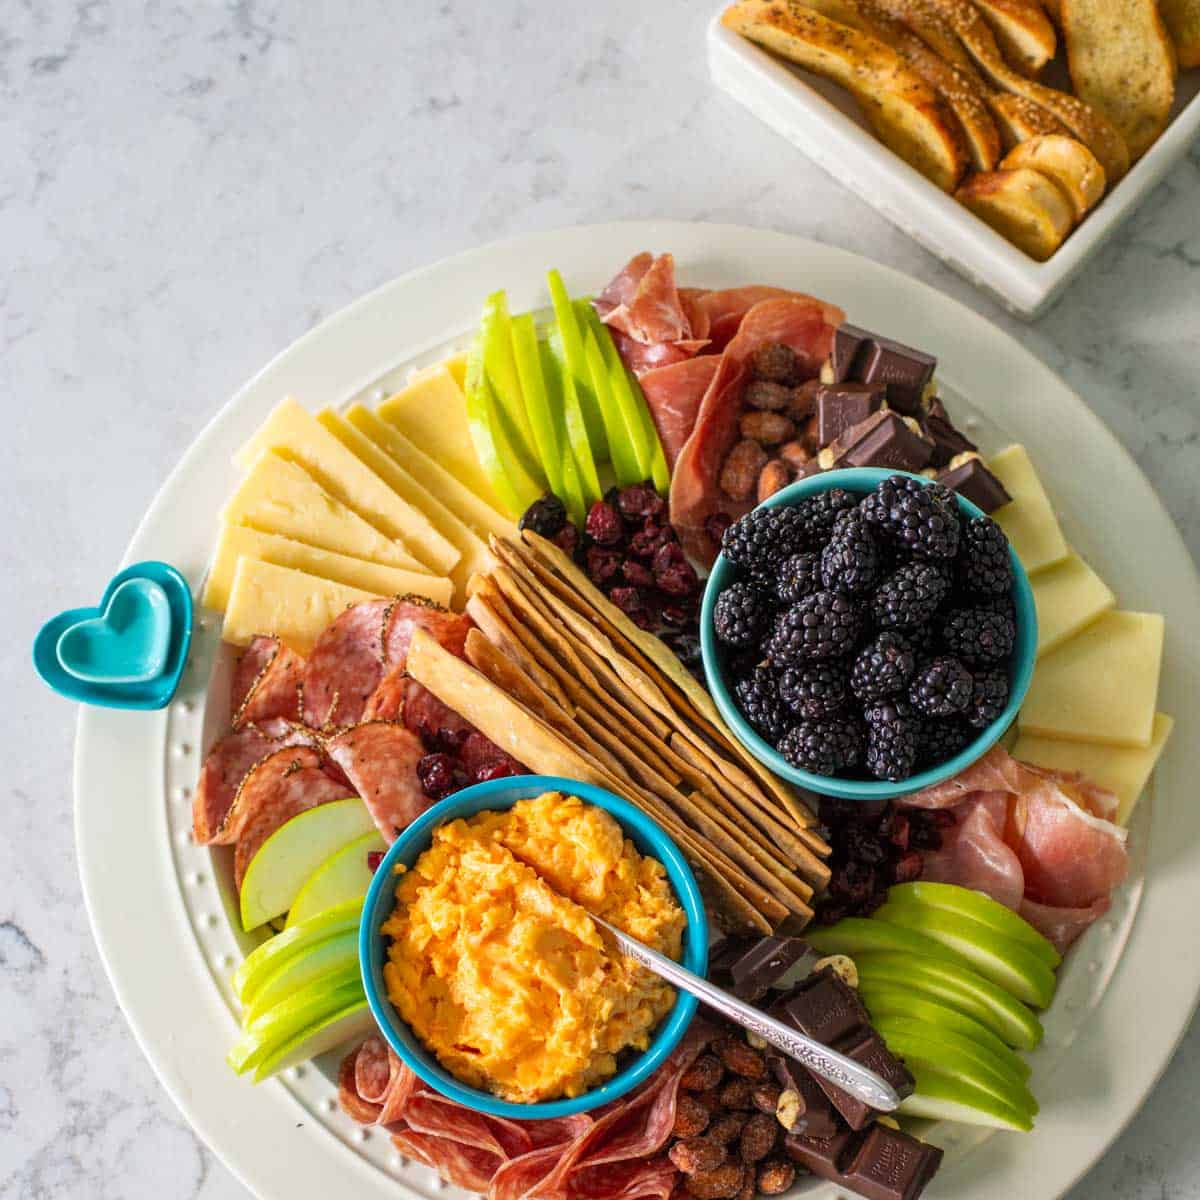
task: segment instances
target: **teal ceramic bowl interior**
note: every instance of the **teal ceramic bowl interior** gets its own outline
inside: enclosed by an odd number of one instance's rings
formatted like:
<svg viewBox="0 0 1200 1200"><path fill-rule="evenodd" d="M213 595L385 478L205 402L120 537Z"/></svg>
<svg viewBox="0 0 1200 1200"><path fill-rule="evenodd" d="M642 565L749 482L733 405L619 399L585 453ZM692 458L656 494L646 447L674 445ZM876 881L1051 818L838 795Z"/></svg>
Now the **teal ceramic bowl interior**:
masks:
<svg viewBox="0 0 1200 1200"><path fill-rule="evenodd" d="M447 821L511 807L518 801L555 791L576 796L611 813L640 852L661 861L686 916L682 965L702 977L707 969L709 931L701 895L693 873L672 840L656 823L623 799L595 786L551 776L516 776L488 781L459 791L432 807L400 835L377 868L365 901L359 936L359 953L363 982L371 1011L385 1039L405 1063L431 1088L473 1109L504 1118L545 1119L585 1112L623 1095L648 1078L664 1062L682 1038L699 1005L694 997L678 991L675 1005L660 1024L649 1047L604 1084L577 1097L532 1104L513 1103L463 1083L444 1069L402 1020L388 998L383 976L387 945L378 931L393 911L397 864L411 867L431 843L434 830Z"/></svg>
<svg viewBox="0 0 1200 1200"><path fill-rule="evenodd" d="M1037 652L1037 617L1029 580L1015 553L1010 550L1013 569L1013 596L1018 634L1009 666L1010 696L1004 711L955 757L900 782L821 776L793 767L778 751L754 731L738 709L726 680L721 649L714 633L713 614L717 596L736 579L736 568L721 555L715 562L705 588L700 621L702 656L708 688L722 715L743 745L761 762L778 775L799 786L821 794L854 800L878 800L906 794L951 778L976 761L1002 737L1015 718L1031 683ZM770 497L760 508L794 505L807 497L839 487L854 493L867 494L885 479L904 472L870 467L830 471L796 482ZM962 496L957 496L960 513L968 519L984 515L980 509Z"/></svg>

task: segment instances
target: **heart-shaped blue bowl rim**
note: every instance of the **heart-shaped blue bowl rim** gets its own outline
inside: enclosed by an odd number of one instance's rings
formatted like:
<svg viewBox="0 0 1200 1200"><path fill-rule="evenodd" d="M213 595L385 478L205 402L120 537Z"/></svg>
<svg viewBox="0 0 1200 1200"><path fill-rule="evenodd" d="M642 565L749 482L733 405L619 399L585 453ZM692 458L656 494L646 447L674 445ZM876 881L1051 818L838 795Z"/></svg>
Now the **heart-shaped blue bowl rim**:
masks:
<svg viewBox="0 0 1200 1200"><path fill-rule="evenodd" d="M686 915L682 965L701 977L707 971L709 928L699 887L690 868L673 840L659 825L630 803L599 787L567 778L535 775L500 778L465 788L433 806L399 835L375 872L365 900L359 934L359 957L363 983L370 1009L384 1037L402 1060L430 1087L467 1107L501 1118L548 1119L589 1111L623 1095L649 1078L678 1045L698 1009L697 999L679 991L674 1006L657 1028L649 1047L604 1084L576 1097L530 1104L509 1102L459 1081L437 1062L395 1010L388 996L382 972L387 953L379 929L393 910L397 863L411 868L431 843L434 830L445 822L486 811L510 808L519 800L555 791L578 797L611 813L640 852L661 861L673 890Z"/></svg>
<svg viewBox="0 0 1200 1200"><path fill-rule="evenodd" d="M171 618L170 599L160 584L144 577L133 577L116 585L98 617L83 620L67 627L56 642L56 654L59 664L66 673L85 683L126 684L153 681L164 673L170 648ZM97 668L91 661L80 663L75 655L96 646L93 628L100 628L102 640L112 642L121 650L130 642L137 648L138 658L122 664L125 668L135 666L140 658L141 668L120 673L110 668L113 664L102 662ZM118 621L128 617L126 628L118 628Z"/></svg>
<svg viewBox="0 0 1200 1200"><path fill-rule="evenodd" d="M67 699L96 706L130 710L156 710L168 704L176 691L188 657L192 636L193 602L190 588L185 578L174 566L157 560L149 560L126 567L109 582L99 605L66 610L46 622L39 631L33 644L33 661L35 669L44 682ZM122 684L85 682L63 670L57 658L57 642L66 629L79 622L100 616L107 608L113 592L124 582L133 578L147 578L160 585L166 591L171 613L171 630L166 664L161 674L148 682Z"/></svg>

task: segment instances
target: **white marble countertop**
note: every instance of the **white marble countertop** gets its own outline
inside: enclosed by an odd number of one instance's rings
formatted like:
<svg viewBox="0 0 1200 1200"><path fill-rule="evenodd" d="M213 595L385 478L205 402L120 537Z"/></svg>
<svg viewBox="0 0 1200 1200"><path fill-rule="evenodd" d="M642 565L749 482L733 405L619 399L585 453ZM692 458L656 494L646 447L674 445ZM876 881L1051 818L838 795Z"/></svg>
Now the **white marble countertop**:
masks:
<svg viewBox="0 0 1200 1200"><path fill-rule="evenodd" d="M219 406L257 367L320 319L389 277L462 248L520 231L626 217L664 216L742 222L810 235L912 272L988 315L1061 372L1110 425L1154 481L1196 555L1200 547L1200 223L1200 146L1172 173L1046 317L1031 327L1010 319L707 83L703 36L709 5L673 0L548 5L505 0L386 4L385 0L195 0L29 0L0 9L0 309L5 349L0 364L0 509L3 513L0 690L9 700L5 833L0 839L0 1200L237 1199L247 1194L179 1118L126 1028L91 941L73 863L71 801L72 708L32 681L27 647L44 616L97 594L166 471ZM1071 1199L1194 1200L1200 1196L1200 1029L1194 1028L1149 1104Z"/></svg>

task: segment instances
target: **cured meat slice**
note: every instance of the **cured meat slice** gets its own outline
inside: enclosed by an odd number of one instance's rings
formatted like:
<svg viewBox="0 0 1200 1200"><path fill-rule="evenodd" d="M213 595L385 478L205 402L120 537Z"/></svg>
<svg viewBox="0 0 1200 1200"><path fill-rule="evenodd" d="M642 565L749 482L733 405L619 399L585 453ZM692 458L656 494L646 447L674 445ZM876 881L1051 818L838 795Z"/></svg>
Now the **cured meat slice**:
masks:
<svg viewBox="0 0 1200 1200"><path fill-rule="evenodd" d="M277 717L293 721L301 717L301 689L305 660L275 637L261 636L254 639L238 659L234 672L231 693L232 728Z"/></svg>
<svg viewBox="0 0 1200 1200"><path fill-rule="evenodd" d="M381 599L355 604L333 621L319 637L306 663L303 679L303 710L305 723L317 730L352 724L360 720L369 698L378 685L384 673L383 635L384 620L393 602Z"/></svg>
<svg viewBox="0 0 1200 1200"><path fill-rule="evenodd" d="M256 765L243 781L221 831L223 836L232 833L236 840L234 863L235 884L239 890L246 870L255 853L273 832L294 817L324 803L345 798L348 793L344 785L321 770L321 755L311 747L297 746L278 750Z"/></svg>
<svg viewBox="0 0 1200 1200"><path fill-rule="evenodd" d="M640 376L640 383L669 465L673 469L680 453L694 427L702 400L720 364L720 357L708 355L684 359L666 366L650 369Z"/></svg>
<svg viewBox="0 0 1200 1200"><path fill-rule="evenodd" d="M718 481L723 462L740 437L738 426L742 391L747 378L749 360L763 344L782 343L792 348L807 375L814 378L831 350L834 331L841 318L841 311L812 297L795 295L758 302L746 313L736 335L722 353L719 365L703 398L692 433L681 450L673 472L670 493L670 518L689 557L709 566L716 557L717 546L705 530L706 519L721 511L736 519L752 507L750 502L733 502L721 491Z"/></svg>
<svg viewBox="0 0 1200 1200"><path fill-rule="evenodd" d="M596 298L595 307L602 315L622 304L628 304L633 298L642 279L649 270L654 261L654 256L648 252L642 252L632 257L629 261L605 287Z"/></svg>
<svg viewBox="0 0 1200 1200"><path fill-rule="evenodd" d="M222 737L211 748L204 761L193 799L193 837L198 844L233 842L234 836L219 833L241 784L253 767L274 752L291 745L314 745L312 732L279 718L259 724L249 724Z"/></svg>
<svg viewBox="0 0 1200 1200"><path fill-rule="evenodd" d="M763 285L750 285L734 288L705 292L696 301L699 317L704 322L706 329L705 335L710 341L710 350L721 351L736 334L745 315L753 306L765 300L783 298L800 295L792 290ZM834 323L841 321L839 314Z"/></svg>
<svg viewBox="0 0 1200 1200"><path fill-rule="evenodd" d="M1002 840L1008 814L1008 794L1004 792L979 792L961 802L956 811L957 825L943 832L941 849L925 854L921 879L953 884L981 891L1013 910L1019 909L1025 890L1025 877L1018 854Z"/></svg>
<svg viewBox="0 0 1200 1200"><path fill-rule="evenodd" d="M585 1166L575 1171L571 1178L571 1200L668 1200L678 1179L678 1172L664 1154L654 1158L641 1160L634 1159L597 1166Z"/></svg>
<svg viewBox="0 0 1200 1200"><path fill-rule="evenodd" d="M526 1128L531 1123L508 1120L472 1111L428 1089L418 1088L411 1095L404 1109L403 1121L415 1132L454 1140L487 1152L503 1161L526 1154L534 1147Z"/></svg>
<svg viewBox="0 0 1200 1200"><path fill-rule="evenodd" d="M383 625L384 661L389 671L402 670L406 663L408 648L415 630L424 629L445 649L459 658L464 657L466 636L474 624L469 617L450 611L420 597L404 597L390 603Z"/></svg>
<svg viewBox="0 0 1200 1200"><path fill-rule="evenodd" d="M433 803L424 792L416 772L416 765L426 752L417 737L398 722L372 721L357 725L328 739L326 753L342 770L366 805L385 840L391 843L402 830Z"/></svg>
<svg viewBox="0 0 1200 1200"><path fill-rule="evenodd" d="M476 1193L486 1193L501 1160L489 1152L451 1138L433 1136L405 1128L393 1133L393 1142L400 1152L434 1169L447 1182Z"/></svg>
<svg viewBox="0 0 1200 1200"><path fill-rule="evenodd" d="M633 292L602 314L602 320L611 327L644 344L675 342L691 337L692 331L676 285L673 255L666 253L655 258L638 280Z"/></svg>
<svg viewBox="0 0 1200 1200"><path fill-rule="evenodd" d="M612 331L613 341L626 368L637 376L639 381L652 370L685 361L700 353L708 345L707 341L689 340L645 344L631 338L619 331Z"/></svg>
<svg viewBox="0 0 1200 1200"><path fill-rule="evenodd" d="M1089 926L1108 911L1111 901L1106 896L1083 908L1056 907L1026 899L1020 904L1019 914L1051 941L1059 953L1064 953Z"/></svg>
<svg viewBox="0 0 1200 1200"><path fill-rule="evenodd" d="M362 721L383 720L395 721L403 718L408 690L413 681L409 679L405 670L401 667L386 674L368 700L362 715Z"/></svg>

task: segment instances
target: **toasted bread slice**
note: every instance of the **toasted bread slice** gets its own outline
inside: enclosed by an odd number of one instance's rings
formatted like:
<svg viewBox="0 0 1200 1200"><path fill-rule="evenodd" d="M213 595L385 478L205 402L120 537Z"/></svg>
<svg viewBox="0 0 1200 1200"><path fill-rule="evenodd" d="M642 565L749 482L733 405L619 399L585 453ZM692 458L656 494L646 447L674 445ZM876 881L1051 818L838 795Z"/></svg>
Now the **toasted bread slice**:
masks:
<svg viewBox="0 0 1200 1200"><path fill-rule="evenodd" d="M728 27L789 61L839 83L854 95L873 131L887 146L942 190L952 192L967 167L967 154L957 121L941 97L891 49L869 35L821 16L795 0L739 0L726 10L721 21Z"/></svg>
<svg viewBox="0 0 1200 1200"><path fill-rule="evenodd" d="M991 28L1009 64L1026 76L1036 78L1055 55L1057 48L1057 35L1045 13L1034 0L973 0Z"/></svg>
<svg viewBox="0 0 1200 1200"><path fill-rule="evenodd" d="M1114 184L1127 173L1129 166L1129 151L1121 134L1106 117L1077 97L1044 86L1019 74L1008 66L990 29L970 0L927 0L953 29L983 74L997 88L1023 96L1048 111L1065 125L1071 133L1091 149L1104 168L1109 185Z"/></svg>
<svg viewBox="0 0 1200 1200"><path fill-rule="evenodd" d="M1080 221L1102 198L1105 188L1104 170L1091 151L1075 138L1047 135L1026 140L1009 152L1002 161L1002 168L1008 170L1026 167L1040 172L1058 185L1071 204L1075 222Z"/></svg>
<svg viewBox="0 0 1200 1200"><path fill-rule="evenodd" d="M1057 117L1025 97L1013 93L991 90L986 98L989 109L999 128L1005 146L1009 149L1031 138L1046 135L1070 136L1070 131Z"/></svg>
<svg viewBox="0 0 1200 1200"><path fill-rule="evenodd" d="M999 131L980 93L969 78L938 55L906 26L890 17L874 0L801 0L804 6L824 16L876 38L898 53L903 60L938 92L957 118L974 168L978 170L992 170L998 164L1002 147Z"/></svg>
<svg viewBox="0 0 1200 1200"><path fill-rule="evenodd" d="M1185 68L1200 66L1200 0L1159 0L1159 10L1172 38L1177 54L1179 66Z"/></svg>
<svg viewBox="0 0 1200 1200"><path fill-rule="evenodd" d="M936 11L929 0L876 0L879 8L895 20L899 21L915 34L942 58L965 74L982 89L985 85L975 66L974 61L968 53L954 30Z"/></svg>
<svg viewBox="0 0 1200 1200"><path fill-rule="evenodd" d="M956 198L997 232L1037 261L1045 261L1055 252L1070 231L1073 223L1071 205L1057 185L1038 172L1028 168L973 174L956 192Z"/></svg>
<svg viewBox="0 0 1200 1200"><path fill-rule="evenodd" d="M1055 25L1060 26L1061 18L1061 0L1041 0L1042 6L1046 14Z"/></svg>
<svg viewBox="0 0 1200 1200"><path fill-rule="evenodd" d="M1174 98L1176 63L1174 48L1154 0L1061 0L1062 22L1071 79L1078 96L1106 116L1120 132L1134 161L1144 153L1165 128Z"/></svg>

